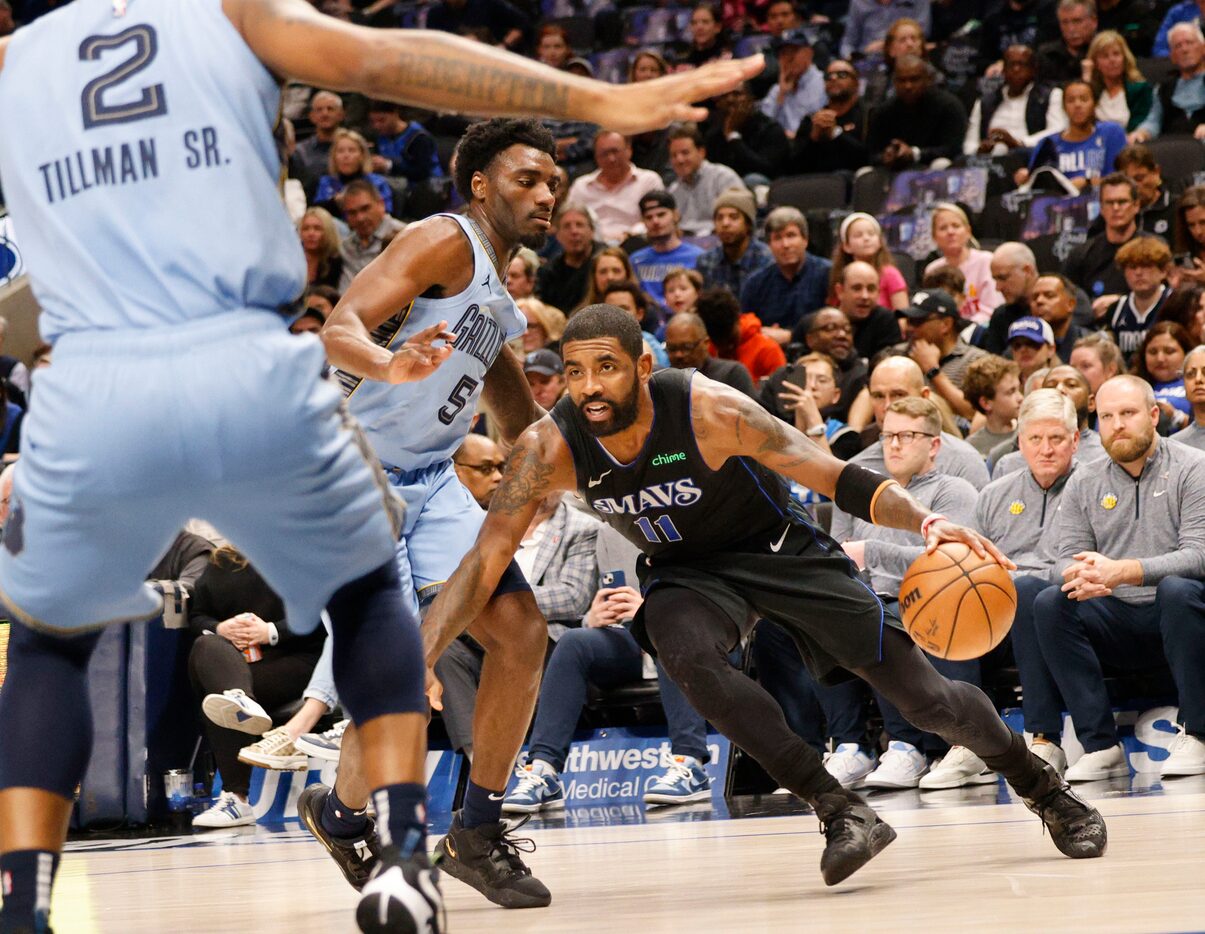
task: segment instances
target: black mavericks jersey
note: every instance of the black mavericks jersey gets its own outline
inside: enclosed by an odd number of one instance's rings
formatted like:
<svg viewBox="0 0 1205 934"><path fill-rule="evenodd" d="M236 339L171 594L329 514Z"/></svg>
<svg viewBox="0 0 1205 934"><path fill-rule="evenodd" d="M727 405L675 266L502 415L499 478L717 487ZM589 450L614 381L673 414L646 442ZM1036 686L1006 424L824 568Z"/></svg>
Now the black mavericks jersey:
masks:
<svg viewBox="0 0 1205 934"><path fill-rule="evenodd" d="M692 370L666 369L654 373L649 383L654 412L652 428L641 451L630 464L619 464L589 431L577 407L566 394L550 412L573 456L578 490L594 512L650 557L681 559L727 551L773 551L774 539L785 532L784 521L805 522L799 507L791 499L785 479L752 459L730 457L717 472L706 464L696 444L690 415Z"/></svg>

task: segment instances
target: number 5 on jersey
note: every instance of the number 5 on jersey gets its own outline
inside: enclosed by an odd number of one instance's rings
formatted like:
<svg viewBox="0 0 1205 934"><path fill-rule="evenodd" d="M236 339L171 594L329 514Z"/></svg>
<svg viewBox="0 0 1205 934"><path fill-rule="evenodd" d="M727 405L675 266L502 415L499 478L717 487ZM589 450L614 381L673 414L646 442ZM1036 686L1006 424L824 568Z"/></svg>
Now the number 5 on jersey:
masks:
<svg viewBox="0 0 1205 934"><path fill-rule="evenodd" d="M462 376L449 395L447 404L440 408L437 414L441 423L445 425L451 425L455 419L467 404L478 384L477 380L467 376Z"/></svg>

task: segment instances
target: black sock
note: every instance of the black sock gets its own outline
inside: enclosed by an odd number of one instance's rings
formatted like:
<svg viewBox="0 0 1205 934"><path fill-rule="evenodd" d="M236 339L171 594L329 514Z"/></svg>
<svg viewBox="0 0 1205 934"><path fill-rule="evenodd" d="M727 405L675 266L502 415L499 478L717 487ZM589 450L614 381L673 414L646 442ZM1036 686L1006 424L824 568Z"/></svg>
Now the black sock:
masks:
<svg viewBox="0 0 1205 934"><path fill-rule="evenodd" d="M395 847L404 859L418 852L425 856L426 822L426 787L417 783L399 783L376 790L373 795L382 844Z"/></svg>
<svg viewBox="0 0 1205 934"><path fill-rule="evenodd" d="M482 787L470 779L465 793L461 818L462 826L469 828L501 821L501 811L505 789L493 791Z"/></svg>
<svg viewBox="0 0 1205 934"><path fill-rule="evenodd" d="M0 855L0 892L3 896L3 904L0 910L0 932L21 929L43 932L49 930L49 921L51 890L59 862L59 854L50 851L22 850Z"/></svg>
<svg viewBox="0 0 1205 934"><path fill-rule="evenodd" d="M1044 762L1030 752L1023 736L1014 732L1008 750L996 756L983 757L985 764L991 769L1003 775L1013 789L1023 798L1029 798L1038 786L1043 776Z"/></svg>
<svg viewBox="0 0 1205 934"><path fill-rule="evenodd" d="M353 838L363 833L368 823L366 808L357 811L350 808L340 801L333 787L327 796L320 817L321 827L333 836L343 838Z"/></svg>

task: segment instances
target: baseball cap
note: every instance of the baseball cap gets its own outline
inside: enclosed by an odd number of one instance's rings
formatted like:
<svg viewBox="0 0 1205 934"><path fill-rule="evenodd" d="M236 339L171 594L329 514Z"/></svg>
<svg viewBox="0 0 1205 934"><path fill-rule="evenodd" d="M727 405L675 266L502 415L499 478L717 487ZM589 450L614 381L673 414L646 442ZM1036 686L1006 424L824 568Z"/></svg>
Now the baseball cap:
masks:
<svg viewBox="0 0 1205 934"><path fill-rule="evenodd" d="M958 321L962 320L961 312L957 304L951 296L943 290L921 291L914 294L909 307L903 311L903 315L910 320L922 320L935 315L948 317Z"/></svg>
<svg viewBox="0 0 1205 934"><path fill-rule="evenodd" d="M559 355L550 349L544 348L530 352L525 358L523 368L525 373L533 372L548 376L561 375L564 371L563 364Z"/></svg>
<svg viewBox="0 0 1205 934"><path fill-rule="evenodd" d="M595 77L595 70L591 63L585 58L579 56L575 56L567 61L563 67L564 70L571 71L576 74L591 78Z"/></svg>
<svg viewBox="0 0 1205 934"><path fill-rule="evenodd" d="M1054 346L1056 342L1050 324L1042 319L1031 316L1026 316L1015 321L1009 328L1007 334L1007 343L1019 338L1023 338L1035 344L1046 344Z"/></svg>
<svg viewBox="0 0 1205 934"><path fill-rule="evenodd" d="M800 47L811 47L811 41L802 27L785 30L785 31L771 40L771 48L776 50L784 46L789 45Z"/></svg>
<svg viewBox="0 0 1205 934"><path fill-rule="evenodd" d="M655 190L649 192L641 197L638 203L639 209L642 214L647 210L656 207L660 207L667 208L671 210L677 210L676 200L672 194L665 190Z"/></svg>

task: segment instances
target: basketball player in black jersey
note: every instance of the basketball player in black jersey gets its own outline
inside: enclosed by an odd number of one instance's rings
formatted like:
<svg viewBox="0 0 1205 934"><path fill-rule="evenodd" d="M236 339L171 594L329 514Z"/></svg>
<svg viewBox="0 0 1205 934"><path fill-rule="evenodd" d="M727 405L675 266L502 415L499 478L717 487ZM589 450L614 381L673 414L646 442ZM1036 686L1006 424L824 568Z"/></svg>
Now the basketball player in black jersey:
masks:
<svg viewBox="0 0 1205 934"><path fill-rule="evenodd" d="M512 557L540 501L554 490L577 490L597 514L645 552L639 576L646 599L633 625L634 635L657 656L699 713L760 762L772 778L814 807L827 839L820 870L830 886L848 877L891 842L896 834L858 795L843 789L823 767L820 757L787 727L781 709L761 687L728 664L727 656L760 616L789 630L816 677L830 682L852 671L888 698L915 725L972 750L1007 780L1027 806L1041 817L1061 852L1076 859L1104 855L1107 831L1099 813L1075 796L1049 765L1030 754L1022 737L1008 729L980 689L939 676L874 594L856 578L856 567L790 498L784 476L832 497L840 508L878 524L922 532L930 551L943 542L961 542L1011 568L1011 563L984 537L928 512L895 482L875 472L838 461L743 395L690 371L665 370L653 375L636 321L613 306L595 304L572 317L562 340L569 394L520 438L478 540L433 605L423 628L430 698L438 708L440 689L429 668L450 642L481 610Z"/></svg>

